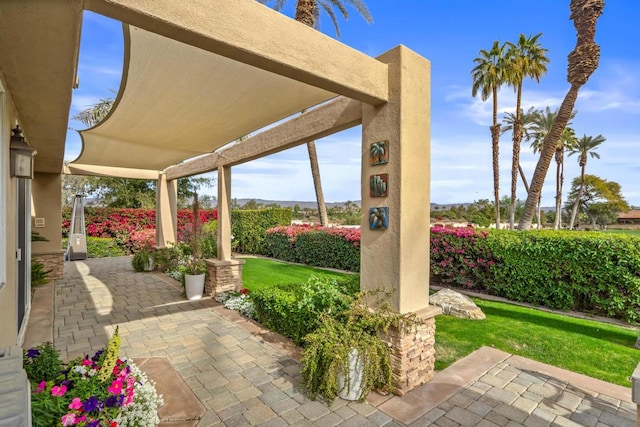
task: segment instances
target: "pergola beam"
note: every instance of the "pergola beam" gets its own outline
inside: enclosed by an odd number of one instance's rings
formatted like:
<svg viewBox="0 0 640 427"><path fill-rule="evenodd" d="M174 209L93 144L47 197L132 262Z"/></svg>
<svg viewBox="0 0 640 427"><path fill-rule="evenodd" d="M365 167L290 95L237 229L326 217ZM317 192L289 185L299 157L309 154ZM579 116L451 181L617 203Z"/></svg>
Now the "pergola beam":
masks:
<svg viewBox="0 0 640 427"><path fill-rule="evenodd" d="M229 147L184 163L167 168L165 172L168 180L172 180L204 173L215 170L221 165L232 166L282 151L332 134L360 124L362 120L362 102L341 97L272 128L266 130L256 135Z"/></svg>
<svg viewBox="0 0 640 427"><path fill-rule="evenodd" d="M110 167L72 163L63 167L62 174L75 175L98 176L132 179L157 180L160 172L153 170L134 169L115 167Z"/></svg>
<svg viewBox="0 0 640 427"><path fill-rule="evenodd" d="M388 65L347 46L305 25L295 21L253 0L193 0L182 2L171 0L86 0L85 7L90 10L138 27L226 57L317 87L373 105L384 104L388 98Z"/></svg>

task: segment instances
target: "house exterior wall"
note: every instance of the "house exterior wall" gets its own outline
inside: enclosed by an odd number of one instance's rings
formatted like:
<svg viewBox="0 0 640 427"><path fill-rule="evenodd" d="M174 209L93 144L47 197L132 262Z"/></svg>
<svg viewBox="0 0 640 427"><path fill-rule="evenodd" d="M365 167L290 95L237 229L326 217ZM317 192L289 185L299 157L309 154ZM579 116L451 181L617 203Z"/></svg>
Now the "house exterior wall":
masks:
<svg viewBox="0 0 640 427"><path fill-rule="evenodd" d="M9 157L10 131L11 125L16 122L16 113L9 93L3 92L2 77L0 75L0 142L2 146L0 153L0 174L4 177L0 181L4 187L0 192L0 197L5 205L4 220L0 217L0 234L4 234L4 255L0 262L0 270L4 270L3 278L6 282L0 289L0 334L0 348L18 344L17 317L17 291L16 268L16 211L16 180L9 177Z"/></svg>
<svg viewBox="0 0 640 427"><path fill-rule="evenodd" d="M49 270L48 279L58 279L62 277L64 264L60 227L62 218L61 189L61 174L43 173L35 173L32 185L32 216L31 221L32 231L36 232L49 241L38 241L32 243L32 258L45 265L45 270Z"/></svg>

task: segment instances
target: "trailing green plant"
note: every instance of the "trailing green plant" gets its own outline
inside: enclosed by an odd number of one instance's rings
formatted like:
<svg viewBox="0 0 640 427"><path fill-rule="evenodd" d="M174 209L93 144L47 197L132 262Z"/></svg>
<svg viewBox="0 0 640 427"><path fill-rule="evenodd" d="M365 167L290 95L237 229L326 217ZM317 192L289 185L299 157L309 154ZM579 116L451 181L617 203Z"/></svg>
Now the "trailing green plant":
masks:
<svg viewBox="0 0 640 427"><path fill-rule="evenodd" d="M329 402L333 401L342 390L337 378L341 377L349 379L349 359L353 350L362 363L362 390L357 400L363 401L371 390L392 391L392 370L389 345L383 336L393 327L405 332L411 329L420 322L414 314L404 315L393 311L382 299L377 299L373 307L368 300L379 297L380 291L362 292L352 301L347 309L338 313L325 313L320 317L321 326L304 338L305 347L301 356L303 383L311 397L316 398L320 396ZM348 379L342 387L349 387Z"/></svg>
<svg viewBox="0 0 640 427"><path fill-rule="evenodd" d="M115 239L111 238L87 237L87 250L89 258L96 258L111 257L124 256L129 254L129 250L125 248L117 243ZM65 249L68 247L68 238L62 238L62 248Z"/></svg>

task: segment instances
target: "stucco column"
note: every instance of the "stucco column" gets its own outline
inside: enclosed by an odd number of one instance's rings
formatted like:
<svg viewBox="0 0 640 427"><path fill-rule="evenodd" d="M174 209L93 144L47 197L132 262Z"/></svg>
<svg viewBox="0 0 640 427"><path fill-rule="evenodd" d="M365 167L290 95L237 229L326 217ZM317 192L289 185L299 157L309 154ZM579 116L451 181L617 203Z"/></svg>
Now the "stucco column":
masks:
<svg viewBox="0 0 640 427"><path fill-rule="evenodd" d="M220 166L218 170L218 219L217 242L217 259L223 261L227 261L231 260L231 168L228 166Z"/></svg>
<svg viewBox="0 0 640 427"><path fill-rule="evenodd" d="M32 191L31 226L32 232L36 232L48 240L32 242L31 256L44 265L44 271L50 271L48 278L53 279L63 278L63 252L61 240L61 221L62 217L61 190L61 174L43 173L35 173L32 183Z"/></svg>
<svg viewBox="0 0 640 427"><path fill-rule="evenodd" d="M389 64L390 101L378 108L363 103L362 194L363 219L361 225L362 237L361 260L361 288L366 289L384 288L393 291L389 301L393 309L403 313L415 312L428 307L429 262L430 164L430 62L403 46L399 46L378 57L380 61ZM371 230L369 221L371 208L388 207L388 228ZM388 174L387 197L370 197L370 176ZM374 158L378 165L372 165L370 157L371 144L388 141L385 155L382 159Z"/></svg>
<svg viewBox="0 0 640 427"><path fill-rule="evenodd" d="M242 271L244 260L238 260L232 259L231 246L231 166L220 166L218 169L218 218L217 241L217 259L213 260L206 260L208 273L205 284L205 294L212 296L222 292L235 290L237 291L242 288Z"/></svg>
<svg viewBox="0 0 640 427"><path fill-rule="evenodd" d="M157 180L156 209L156 247L165 247L168 242L176 242L177 238L177 180L167 181L165 173L160 173Z"/></svg>
<svg viewBox="0 0 640 427"><path fill-rule="evenodd" d="M430 62L400 45L377 59L389 65L389 103L376 107L363 103L362 127L363 131L362 164L362 200L363 218L361 225L361 290L380 289L390 291L387 301L394 310L403 313L415 312L421 323L411 332L391 329L385 336L392 348L393 392L401 395L433 378L435 363L435 316L440 310L428 306L429 269L430 157Z"/></svg>

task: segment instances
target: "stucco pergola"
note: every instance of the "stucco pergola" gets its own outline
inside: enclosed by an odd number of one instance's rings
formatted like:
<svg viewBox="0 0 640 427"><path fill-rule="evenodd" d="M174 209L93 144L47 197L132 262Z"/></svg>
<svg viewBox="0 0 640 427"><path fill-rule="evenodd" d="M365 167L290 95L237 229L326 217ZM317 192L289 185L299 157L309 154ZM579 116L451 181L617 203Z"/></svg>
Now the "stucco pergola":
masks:
<svg viewBox="0 0 640 427"><path fill-rule="evenodd" d="M415 312L426 321L417 333L391 337L398 363L395 387L401 393L429 379L433 375L435 322L428 304L429 258L429 201L430 63L404 46L397 47L374 59L251 0L188 0L50 0L50 12L62 15L68 25L63 32L75 51L56 44L57 49L64 52L64 82L59 88L68 88L75 71L82 8L122 21L127 32L126 81L120 91L115 108L105 121L83 133L84 148L80 157L64 172L158 180L158 243L175 237L176 178L217 170L219 211L218 258L213 265L218 272L234 267L230 244L231 169L235 165L362 124L362 209L361 288L384 288L392 292L389 303L402 313ZM37 161L37 171L59 177L63 152L60 129L51 143L36 133L37 110L33 119L21 117L27 138L38 151L52 152ZM384 197L370 197L369 178L373 175L388 174L388 194ZM388 163L370 165L370 145L387 140ZM309 111L233 145L225 144L310 106ZM369 208L387 208L387 229L370 229ZM26 73L42 80L36 64ZM45 192L34 191L34 200L48 200ZM60 103L71 103L67 92ZM14 2L17 17L22 2Z"/></svg>

